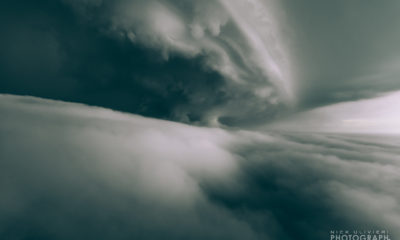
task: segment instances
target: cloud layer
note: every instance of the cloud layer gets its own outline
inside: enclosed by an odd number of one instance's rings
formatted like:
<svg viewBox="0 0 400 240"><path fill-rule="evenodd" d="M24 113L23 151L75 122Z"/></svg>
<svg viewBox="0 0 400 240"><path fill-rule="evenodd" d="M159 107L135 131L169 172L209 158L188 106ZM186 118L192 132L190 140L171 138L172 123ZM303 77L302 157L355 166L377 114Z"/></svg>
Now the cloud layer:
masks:
<svg viewBox="0 0 400 240"><path fill-rule="evenodd" d="M400 141L398 137L344 135L332 134L301 134L238 132L193 127L171 122L145 118L104 109L34 98L2 95L0 103L0 162L1 166L0 237L7 239L24 239L29 238L52 239L90 238L103 239L183 239L321 239L329 237L329 231L333 229L382 229L389 230L393 240L399 235L400 217L398 184L400 180L398 158Z"/></svg>

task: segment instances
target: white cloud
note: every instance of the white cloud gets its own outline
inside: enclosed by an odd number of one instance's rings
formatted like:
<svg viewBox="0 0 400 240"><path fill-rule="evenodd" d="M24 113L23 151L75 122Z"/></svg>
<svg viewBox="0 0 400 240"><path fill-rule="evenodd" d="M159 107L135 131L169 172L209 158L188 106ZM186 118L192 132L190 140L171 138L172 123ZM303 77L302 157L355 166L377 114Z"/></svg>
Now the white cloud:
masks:
<svg viewBox="0 0 400 240"><path fill-rule="evenodd" d="M340 103L328 106L318 108L308 111L289 116L286 120L282 120L267 126L268 128L297 131L337 132L354 133L371 133L394 134L400 134L400 108L398 104L400 101L400 92L392 92L382 96L371 99Z"/></svg>
<svg viewBox="0 0 400 240"><path fill-rule="evenodd" d="M0 223L0 235L9 238L18 236L22 238L34 232L40 236L51 233L54 239L89 237L95 239L144 239L177 238L204 239L294 239L302 238L319 239L335 227L357 228L362 227L382 228L391 231L393 239L398 235L398 221L400 217L398 184L399 180L399 138L378 136L363 137L333 134L297 133L258 133L246 131L229 132L221 129L203 128L116 112L107 109L27 97L0 95L0 110ZM25 231L13 231L20 228L13 219L21 219Z"/></svg>
<svg viewBox="0 0 400 240"><path fill-rule="evenodd" d="M55 231L56 236L65 236L71 233L73 238L81 238L86 232L91 238L102 239L115 228L122 227L121 234L131 239L131 233L158 238L165 236L176 238L181 235L191 238L213 239L222 234L232 239L255 238L256 234L246 225L235 219L226 211L211 204L204 195L199 185L200 179L212 179L216 182L229 183L229 176L236 170L235 157L227 149L227 144L233 140L232 135L217 129L207 129L120 113L105 109L45 100L31 97L2 96L0 105L0 156L2 164L0 182L8 184L0 184L0 192L3 197L0 203L0 221L9 223L9 217L24 216L24 209L29 209L37 197L52 202L56 206L57 221L49 221L50 215L56 214L39 208L41 218L37 220L35 214L27 217L26 221L34 221L37 228ZM79 226L80 216L77 212L85 213L97 230L93 231ZM7 226L2 224L0 235L7 231ZM123 221L121 226L112 221L113 215L117 221ZM68 229L74 229L72 233Z"/></svg>

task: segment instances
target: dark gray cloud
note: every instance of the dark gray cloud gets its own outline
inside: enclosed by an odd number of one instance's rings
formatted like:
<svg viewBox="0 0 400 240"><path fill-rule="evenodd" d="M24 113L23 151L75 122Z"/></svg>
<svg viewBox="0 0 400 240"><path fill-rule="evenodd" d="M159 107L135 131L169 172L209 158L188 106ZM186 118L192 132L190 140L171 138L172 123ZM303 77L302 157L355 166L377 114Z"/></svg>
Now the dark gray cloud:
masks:
<svg viewBox="0 0 400 240"><path fill-rule="evenodd" d="M276 20L262 12L257 16L241 20L251 12L252 6L232 2L229 6L215 1L190 2L183 1L48 1L41 0L34 3L22 1L3 1L1 30L4 36L1 40L0 74L1 78L0 91L4 93L24 94L56 99L86 103L154 117L204 125L250 125L272 119L280 114L287 105L284 89L288 90L283 80L288 65L279 38ZM271 25L264 31L257 31L264 23ZM257 9L265 9L261 3L255 1ZM237 107L246 110L237 113Z"/></svg>
<svg viewBox="0 0 400 240"><path fill-rule="evenodd" d="M397 27L399 5L395 0L383 3L358 1L318 1L310 0L298 2L265 0L245 1L227 1L223 0L191 1L92 0L78 1L74 0L52 1L41 0L36 2L7 0L1 3L1 25L2 37L0 41L0 93L23 94L86 103L153 117L201 125L250 127L273 121L293 112L339 102L374 97L384 92L399 89L398 70L400 53L397 46L400 35Z"/></svg>
<svg viewBox="0 0 400 240"><path fill-rule="evenodd" d="M0 103L0 184L1 199L0 204L0 237L6 239L69 239L73 238L122 239L329 239L329 231L333 229L382 229L389 230L393 239L399 236L400 216L398 187L400 183L398 156L400 140L396 137L367 135L263 133L247 132L229 132L217 129L202 128L115 112L110 110L28 97L6 96L2 95Z"/></svg>
<svg viewBox="0 0 400 240"><path fill-rule="evenodd" d="M201 57L189 61L178 57L171 59L167 62L163 61L157 52L135 46L130 41L118 39L102 32L97 23L93 27L88 21L78 18L72 10L57 1L40 1L32 3L4 1L2 11L2 29L4 37L0 44L2 51L0 69L1 78L0 87L2 92L25 94L87 103L150 116L180 120L187 115L184 111L180 117L178 109L193 107L189 115L199 120L206 108L222 104L230 96L225 96L222 77L210 71L205 71L201 65Z"/></svg>

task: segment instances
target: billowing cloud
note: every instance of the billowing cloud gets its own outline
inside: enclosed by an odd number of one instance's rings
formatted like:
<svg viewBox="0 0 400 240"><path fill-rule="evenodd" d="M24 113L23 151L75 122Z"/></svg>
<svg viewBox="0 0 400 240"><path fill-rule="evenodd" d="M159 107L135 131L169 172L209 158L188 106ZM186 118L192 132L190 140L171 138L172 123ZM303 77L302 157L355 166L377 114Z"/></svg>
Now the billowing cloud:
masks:
<svg viewBox="0 0 400 240"><path fill-rule="evenodd" d="M42 239L90 238L95 239L157 239L164 238L217 239L222 236L232 239L256 239L256 235L247 224L233 218L229 212L212 205L201 192L198 179L208 178L227 183L227 177L236 169L232 154L227 151L224 146L230 141L231 136L221 130L196 128L179 124L118 113L108 110L48 101L33 98L1 96L1 138L0 143L1 169L0 236L4 239L23 239L36 237ZM29 118L29 124L24 128L24 120Z"/></svg>
<svg viewBox="0 0 400 240"><path fill-rule="evenodd" d="M0 237L7 239L24 239L29 238L52 239L90 238L103 239L183 239L318 239L329 238L330 230L389 230L392 240L399 236L400 217L398 184L400 180L398 157L399 137L342 135L338 134L315 134L261 133L203 128L120 113L105 109L28 97L2 95L0 103L0 192L2 197L0 203Z"/></svg>
<svg viewBox="0 0 400 240"><path fill-rule="evenodd" d="M200 125L223 126L250 126L273 120L290 107L294 96L291 65L282 26L284 17L278 5L268 1L219 1L215 0L199 1L124 1L81 1L67 0L50 2L41 0L34 3L20 4L14 1L6 1L1 11L4 19L1 29L5 38L1 39L0 76L3 80L0 84L0 91L4 93L33 95L41 97L86 103L153 117Z"/></svg>
<svg viewBox="0 0 400 240"><path fill-rule="evenodd" d="M206 56L205 61L207 66L219 72L230 80L243 84L243 88L250 83L258 82L261 86L268 87L268 83L272 84L271 88L278 87L280 91L280 95L288 97L292 94L288 77L290 73L288 58L277 20L275 15L279 15L279 9L269 1L220 1L210 0L198 2L188 1L142 1L113 1L114 10L111 10L110 16L113 30L118 31L133 42L137 42L161 50L165 58L170 54L177 53L192 57L200 54Z"/></svg>
<svg viewBox="0 0 400 240"><path fill-rule="evenodd" d="M0 93L23 94L100 106L147 116L199 125L255 128L268 122L277 120L296 112L345 101L376 97L382 93L399 89L399 54L398 45L400 33L393 22L398 22L398 11L400 6L396 1L382 4L359 1L321 1L309 0L302 2L267 0L226 1L222 0L191 1L185 0L115 0L70 0L48 1L4 0L0 9L1 17L0 30L4 37L0 39Z"/></svg>
<svg viewBox="0 0 400 240"><path fill-rule="evenodd" d="M222 75L225 80L225 92L228 92L227 100L221 105L208 106L207 111L201 113L204 122L214 126L223 125L246 125L250 122L257 122L259 118L265 121L276 115L277 106L284 107L290 105L294 94L292 76L288 52L283 39L279 18L281 18L279 7L271 1L218 1L214 0L200 1L137 1L89 2L87 7L94 8L101 12L100 17L105 18L109 26L107 30L112 34L140 45L160 51L166 62L172 56L182 56L189 59L202 56L202 63L206 68L217 72ZM180 107L175 113L181 120L188 117L184 116L191 113L193 105ZM255 116L253 121L233 110L239 105Z"/></svg>

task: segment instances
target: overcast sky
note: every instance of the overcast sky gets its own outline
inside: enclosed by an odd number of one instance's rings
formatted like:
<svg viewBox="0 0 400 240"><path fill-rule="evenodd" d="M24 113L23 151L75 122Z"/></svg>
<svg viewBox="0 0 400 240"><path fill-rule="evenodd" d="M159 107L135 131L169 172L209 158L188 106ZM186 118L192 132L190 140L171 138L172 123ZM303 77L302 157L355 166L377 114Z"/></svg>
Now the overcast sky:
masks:
<svg viewBox="0 0 400 240"><path fill-rule="evenodd" d="M30 95L90 104L148 116L200 125L219 126L253 127L285 117L293 113L336 103L376 97L386 92L400 89L399 72L400 50L397 44L400 40L400 30L398 26L400 5L399 1L319 1L313 0L291 1L258 0L246 1L226 1L222 0L192 1L171 0L165 1L118 0L114 1L103 0L17 1L6 0L1 2L0 79L0 92L5 93Z"/></svg>

